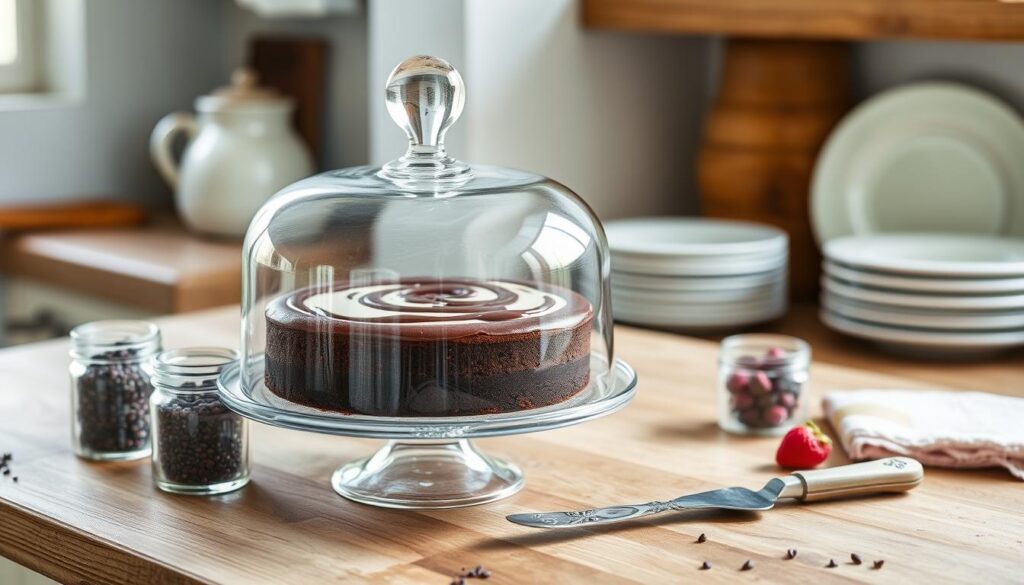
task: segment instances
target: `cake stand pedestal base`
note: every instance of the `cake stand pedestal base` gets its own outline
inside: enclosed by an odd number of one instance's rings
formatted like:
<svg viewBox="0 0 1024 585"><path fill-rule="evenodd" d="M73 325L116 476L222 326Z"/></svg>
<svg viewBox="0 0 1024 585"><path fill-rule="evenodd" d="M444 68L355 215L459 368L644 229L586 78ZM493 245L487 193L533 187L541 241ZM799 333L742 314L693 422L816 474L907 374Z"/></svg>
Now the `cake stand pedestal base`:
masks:
<svg viewBox="0 0 1024 585"><path fill-rule="evenodd" d="M382 507L412 509L428 509L462 507L492 502L513 495L524 486L524 478L520 469L513 464L481 453L470 440L453 440L449 441L390 441L372 456L343 465L332 475L332 486L337 493L353 501Z"/></svg>

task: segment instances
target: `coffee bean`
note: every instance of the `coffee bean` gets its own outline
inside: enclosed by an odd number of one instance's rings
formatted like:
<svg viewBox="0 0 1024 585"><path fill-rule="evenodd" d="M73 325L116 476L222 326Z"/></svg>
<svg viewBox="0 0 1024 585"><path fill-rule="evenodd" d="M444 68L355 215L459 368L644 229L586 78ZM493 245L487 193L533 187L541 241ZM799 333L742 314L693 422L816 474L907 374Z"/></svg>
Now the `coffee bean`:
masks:
<svg viewBox="0 0 1024 585"><path fill-rule="evenodd" d="M164 479L174 484L203 486L237 480L246 473L244 419L225 407L214 392L175 394L161 402L154 401L157 430L156 445L156 459Z"/></svg>
<svg viewBox="0 0 1024 585"><path fill-rule="evenodd" d="M93 356L76 383L77 422L79 431L78 439L84 450L101 453L129 452L143 450L149 447L149 400L152 389L148 374L136 358L137 350L116 350Z"/></svg>

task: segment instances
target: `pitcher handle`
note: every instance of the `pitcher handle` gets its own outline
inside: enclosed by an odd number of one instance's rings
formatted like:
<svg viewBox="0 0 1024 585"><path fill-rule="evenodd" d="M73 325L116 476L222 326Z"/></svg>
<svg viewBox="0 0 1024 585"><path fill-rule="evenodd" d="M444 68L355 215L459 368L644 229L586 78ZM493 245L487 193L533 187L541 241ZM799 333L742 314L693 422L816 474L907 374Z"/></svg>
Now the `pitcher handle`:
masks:
<svg viewBox="0 0 1024 585"><path fill-rule="evenodd" d="M184 131L190 141L197 134L198 127L195 117L189 113L180 112L166 115L156 125L150 137L150 153L152 161L161 175L173 189L177 188L179 177L179 163L173 155L172 147L175 136L180 132Z"/></svg>

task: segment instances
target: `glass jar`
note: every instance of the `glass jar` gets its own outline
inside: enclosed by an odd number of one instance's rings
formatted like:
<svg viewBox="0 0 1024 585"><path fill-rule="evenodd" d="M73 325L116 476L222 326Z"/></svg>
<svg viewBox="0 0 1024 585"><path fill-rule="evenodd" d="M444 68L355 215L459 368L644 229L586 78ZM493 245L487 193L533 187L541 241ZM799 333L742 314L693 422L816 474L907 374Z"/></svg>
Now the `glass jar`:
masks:
<svg viewBox="0 0 1024 585"><path fill-rule="evenodd" d="M807 397L806 386L808 380L811 351L807 343L795 337L767 334L742 334L728 337L721 342L718 397L719 409L719 426L724 430L735 434L780 435L805 418Z"/></svg>
<svg viewBox="0 0 1024 585"><path fill-rule="evenodd" d="M228 409L220 400L217 389L217 379L221 371L238 360L238 353L231 349L199 347L162 352L156 359L152 380L155 390L150 401L154 438L152 460L154 481L160 489L174 493L201 495L219 494L239 489L248 483L250 478L249 449L249 425L246 419Z"/></svg>
<svg viewBox="0 0 1024 585"><path fill-rule="evenodd" d="M152 391L150 380L153 356L161 349L160 331L149 322L116 320L91 322L74 328L70 335L72 343L70 368L72 407L72 436L74 452L80 457L97 460L128 460L146 457L150 454L151 439L148 402Z"/></svg>

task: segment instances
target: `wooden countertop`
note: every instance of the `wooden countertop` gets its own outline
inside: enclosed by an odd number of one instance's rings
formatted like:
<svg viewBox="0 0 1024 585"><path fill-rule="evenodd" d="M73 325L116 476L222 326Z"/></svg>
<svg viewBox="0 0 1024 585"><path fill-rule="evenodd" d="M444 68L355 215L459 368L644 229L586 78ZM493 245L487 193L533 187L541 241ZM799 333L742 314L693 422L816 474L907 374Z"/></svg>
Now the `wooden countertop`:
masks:
<svg viewBox="0 0 1024 585"><path fill-rule="evenodd" d="M179 313L238 303L241 296L241 242L205 239L188 232L174 219L164 216L143 227L105 229L53 230L0 237L0 271L15 276L25 277L50 285L162 313Z"/></svg>
<svg viewBox="0 0 1024 585"><path fill-rule="evenodd" d="M556 431L479 441L483 448L516 461L527 473L527 488L509 500L473 508L424 512L377 509L345 501L330 489L327 478L340 463L371 453L380 442L309 434L254 425L254 481L238 493L208 499L164 494L153 487L148 462L91 464L73 457L69 445L65 340L0 351L0 451L13 451L18 484L0 476L0 554L66 583L335 583L447 584L460 568L483 564L494 572L489 583L656 583L765 581L791 583L854 582L1019 582L1024 554L1024 488L1004 470L958 471L927 469L924 485L908 495L802 505L789 503L759 515L694 513L658 516L645 522L561 532L541 532L509 524L503 516L516 511L565 509L666 498L727 485L759 486L779 471L771 464L776 440L730 437L715 427L716 344L710 342L621 326L617 331L618 354L638 369L639 395L625 410L603 419ZM1022 394L1019 355L976 366L900 364L859 347L833 349L827 337L817 341L811 388L818 396L835 387L927 387L939 384ZM162 320L167 347L237 344L237 309L225 309ZM880 572L846 562L854 551L866 560L885 559ZM858 370L837 365L851 351ZM797 560L781 560L787 547L799 549ZM737 571L747 558L757 563L752 572ZM847 463L839 448L828 464ZM811 323L794 325L812 340ZM705 559L714 565L712 571L697 571ZM830 557L841 564L835 569L823 568ZM694 544L698 534L707 533L708 543Z"/></svg>

